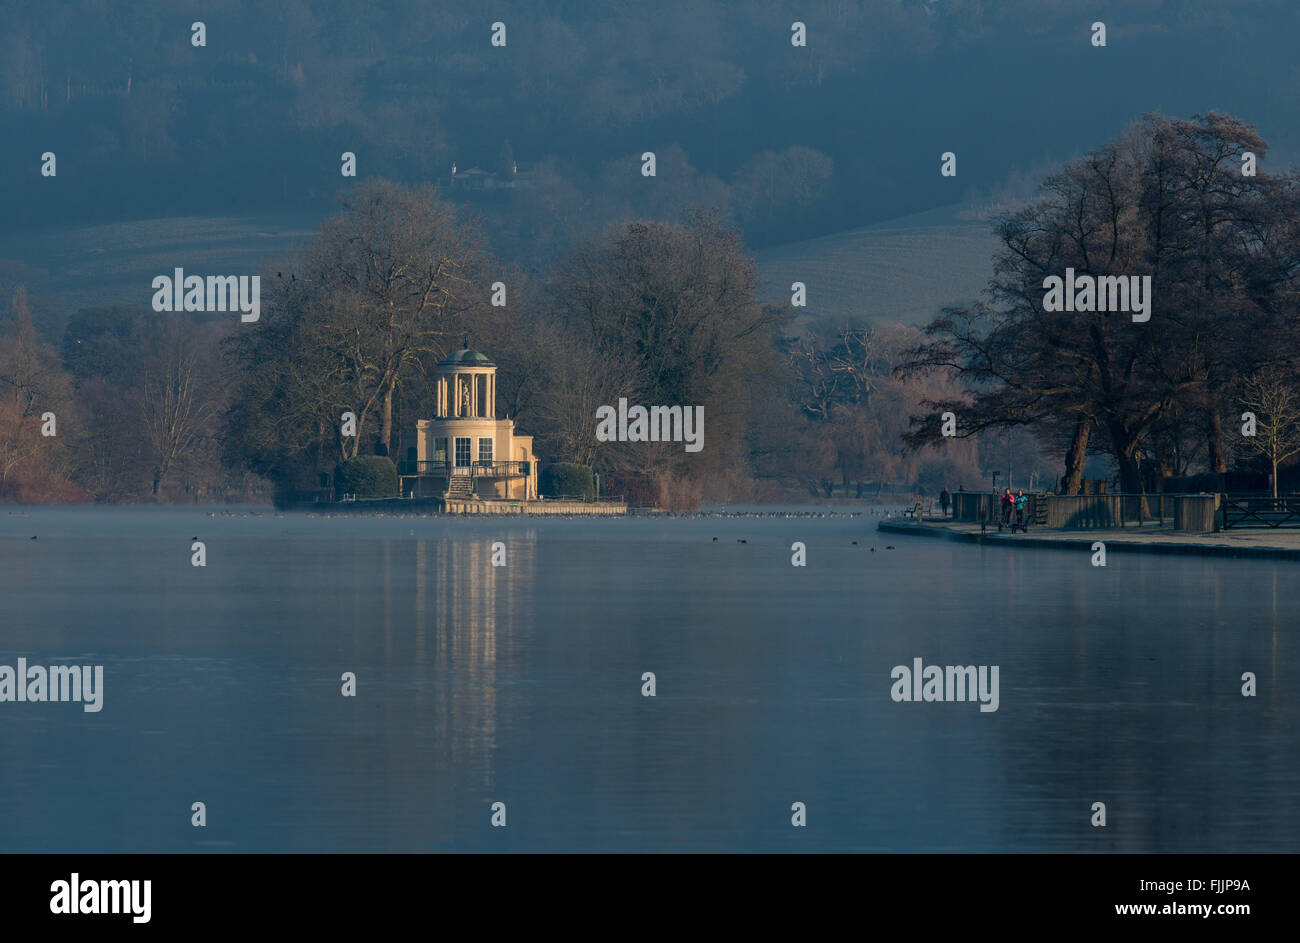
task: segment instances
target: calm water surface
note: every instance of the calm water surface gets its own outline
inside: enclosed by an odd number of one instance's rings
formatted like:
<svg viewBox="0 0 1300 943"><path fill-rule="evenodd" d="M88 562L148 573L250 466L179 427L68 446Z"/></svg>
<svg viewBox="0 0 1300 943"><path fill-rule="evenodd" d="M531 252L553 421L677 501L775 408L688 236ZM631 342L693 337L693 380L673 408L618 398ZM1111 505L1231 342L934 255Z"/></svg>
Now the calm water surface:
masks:
<svg viewBox="0 0 1300 943"><path fill-rule="evenodd" d="M873 519L532 520L281 516L268 509L0 509L0 664L104 664L104 709L89 714L73 703L0 703L0 851L1300 851L1296 622L1300 563L1113 554L1102 570L1084 552L994 548L877 534ZM1000 665L1000 710L982 714L975 703L893 703L890 670L919 656L928 664ZM192 538L206 541L207 567L190 566ZM807 804L808 828L790 827L792 802ZM1090 806L1106 802L1108 827L1090 828ZM807 543L808 567L792 568L790 544ZM493 802L507 803L507 828L489 826ZM207 827L190 827L192 802L207 803ZM1241 697L1242 672L1256 672L1258 697ZM356 673L357 697L341 697L341 674ZM491 566L493 541L506 544L507 567ZM657 697L640 696L645 671L656 673Z"/></svg>

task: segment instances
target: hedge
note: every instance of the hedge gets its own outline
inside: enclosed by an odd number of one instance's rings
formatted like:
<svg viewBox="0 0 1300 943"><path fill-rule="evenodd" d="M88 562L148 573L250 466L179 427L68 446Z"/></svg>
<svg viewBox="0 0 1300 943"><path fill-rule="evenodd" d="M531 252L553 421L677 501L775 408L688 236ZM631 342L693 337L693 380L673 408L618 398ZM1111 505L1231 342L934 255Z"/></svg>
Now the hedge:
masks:
<svg viewBox="0 0 1300 943"><path fill-rule="evenodd" d="M576 498L584 500L594 500L595 490L592 467L571 463L554 463L543 468L539 480L539 493L545 497L556 498Z"/></svg>
<svg viewBox="0 0 1300 943"><path fill-rule="evenodd" d="M399 483L396 466L387 456L359 456L345 461L336 466L334 474L336 500L346 494L364 498L376 498L397 497L399 493Z"/></svg>

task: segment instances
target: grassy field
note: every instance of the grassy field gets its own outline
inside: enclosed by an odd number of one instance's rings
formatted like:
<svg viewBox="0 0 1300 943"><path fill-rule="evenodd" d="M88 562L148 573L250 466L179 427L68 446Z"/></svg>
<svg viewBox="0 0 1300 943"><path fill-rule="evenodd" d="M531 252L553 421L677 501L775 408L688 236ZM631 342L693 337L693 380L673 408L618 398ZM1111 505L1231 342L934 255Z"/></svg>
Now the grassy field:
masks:
<svg viewBox="0 0 1300 943"><path fill-rule="evenodd" d="M277 258L312 236L320 220L266 216L225 218L187 217L130 221L108 225L46 229L0 235L0 259L17 260L41 272L41 286L68 312L87 306L118 303L149 305L153 294L151 280L181 266L189 274L258 274L265 260Z"/></svg>
<svg viewBox="0 0 1300 943"><path fill-rule="evenodd" d="M942 306L976 299L991 274L991 257L997 243L989 223L961 218L958 206L935 210L811 240L786 244L756 253L765 284L765 300L789 304L791 282L802 281L807 285L809 314L883 322L926 323Z"/></svg>

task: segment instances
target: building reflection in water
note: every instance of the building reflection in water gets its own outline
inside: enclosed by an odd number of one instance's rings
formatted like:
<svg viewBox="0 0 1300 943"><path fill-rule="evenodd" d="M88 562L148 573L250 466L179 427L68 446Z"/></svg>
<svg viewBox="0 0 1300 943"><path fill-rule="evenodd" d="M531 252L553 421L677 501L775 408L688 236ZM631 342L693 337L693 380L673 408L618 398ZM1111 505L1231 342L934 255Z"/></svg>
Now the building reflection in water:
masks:
<svg viewBox="0 0 1300 943"><path fill-rule="evenodd" d="M419 686L416 708L432 722L429 734L439 755L438 766L478 771L484 788L489 788L494 778L493 757L501 708L501 679L512 679L532 634L532 596L535 583L537 535L533 529L508 531L497 537L481 535L416 542L416 631L414 657L431 684ZM497 541L505 544L506 566L492 566L492 544Z"/></svg>

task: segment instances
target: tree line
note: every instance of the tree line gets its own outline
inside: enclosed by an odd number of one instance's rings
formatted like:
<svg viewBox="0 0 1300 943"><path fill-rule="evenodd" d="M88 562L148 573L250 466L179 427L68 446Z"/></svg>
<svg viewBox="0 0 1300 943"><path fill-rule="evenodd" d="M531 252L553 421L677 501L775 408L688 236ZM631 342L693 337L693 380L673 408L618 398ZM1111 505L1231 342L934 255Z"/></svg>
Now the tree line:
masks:
<svg viewBox="0 0 1300 943"><path fill-rule="evenodd" d="M1222 478L1235 460L1264 454L1276 480L1277 466L1293 454L1295 415L1286 391L1296 388L1300 332L1300 173L1270 173L1259 166L1268 146L1253 127L1231 116L1212 113L1187 120L1151 115L1043 182L1039 200L998 220L1000 246L983 301L945 310L926 327L926 340L910 349L900 375L942 374L960 381L960 395L933 399L915 418L907 440L912 445L940 442L939 414L950 410L960 417L961 436L999 427L1030 428L1061 460L1060 488L1077 494L1088 455L1103 452L1114 463L1120 488L1131 493L1154 489L1159 481L1201 470ZM1069 269L1090 276L1151 276L1154 284L1149 319L1139 322L1126 313L1044 311L1045 280Z"/></svg>
<svg viewBox="0 0 1300 943"><path fill-rule="evenodd" d="M875 499L903 489L979 488L994 469L1077 493L1088 469L1108 464L1120 489L1147 492L1196 473L1263 472L1277 484L1300 445L1297 380L1300 179L1293 173L1243 175L1243 153L1262 161L1268 147L1253 128L1234 118L1212 114L1188 120L1150 117L1043 181L1041 199L996 221L1001 243L987 292L977 304L947 308L922 330L861 320L838 321L758 300L759 274L740 231L714 211L612 224L541 270L503 263L493 252L479 220L432 189L370 179L349 189L311 243L264 270L262 320L246 325L226 316L173 315L126 307L76 311L58 340L38 336L22 286L13 289L9 319L0 326L0 498L7 500L232 500L311 493L339 463L359 455L400 455L403 435L433 413L433 366L464 345L484 350L499 364L497 409L533 436L541 460L593 466L611 489L641 503L690 508L708 500ZM596 411L622 398L633 404L704 407L706 448L690 454L677 443L597 442ZM1068 268L1085 275L1153 276L1150 319L1136 322L1128 313L1044 311L1044 281ZM43 435L45 414L57 415L58 435ZM356 416L356 436L343 434L343 413ZM956 436L945 435L942 415L954 415Z"/></svg>
<svg viewBox="0 0 1300 943"><path fill-rule="evenodd" d="M445 354L467 345L486 351L498 364L497 412L515 420L545 461L592 465L610 488L640 502L687 508L708 499L780 499L788 493L870 496L863 488L915 479L925 459L894 459L908 406L947 387L899 380L890 374L909 329L825 324L758 301L758 271L738 231L713 212L695 212L676 222L636 221L617 225L576 247L543 276L503 264L492 253L477 221L433 190L376 180L341 193L340 209L300 251L265 270L261 319L246 326L224 315L165 314L124 306L78 310L57 343L36 336L22 288L16 289L0 343L0 455L0 496L7 500L187 501L242 500L310 493L336 465L357 455L399 455L403 436L434 409L433 368ZM706 447L690 454L677 443L597 442L595 411L622 398L634 404L704 406ZM956 471L950 456L930 456L930 477ZM979 477L972 448L960 453L968 478ZM57 435L41 435L40 416L56 413ZM356 436L342 434L345 411L356 415ZM503 288L504 305L489 301Z"/></svg>

